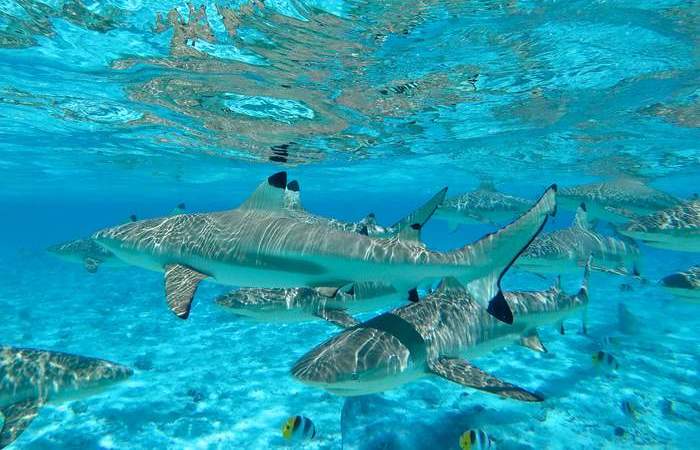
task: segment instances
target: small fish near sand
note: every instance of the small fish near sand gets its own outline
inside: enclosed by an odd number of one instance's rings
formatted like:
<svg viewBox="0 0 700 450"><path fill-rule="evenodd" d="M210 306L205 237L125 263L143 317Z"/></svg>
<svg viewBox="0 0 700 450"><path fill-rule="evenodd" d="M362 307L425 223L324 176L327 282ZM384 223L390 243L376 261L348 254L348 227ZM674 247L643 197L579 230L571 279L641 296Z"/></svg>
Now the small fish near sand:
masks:
<svg viewBox="0 0 700 450"><path fill-rule="evenodd" d="M475 430L468 430L460 436L459 445L462 450L495 450L496 446L485 431L479 429Z"/></svg>
<svg viewBox="0 0 700 450"><path fill-rule="evenodd" d="M614 356L607 352L601 350L593 354L592 359L594 364L600 367L604 367L609 369L616 370L620 368L619 364L617 360Z"/></svg>
<svg viewBox="0 0 700 450"><path fill-rule="evenodd" d="M316 435L316 429L311 419L300 415L289 417L282 426L282 435L285 440L292 442L300 442L313 440Z"/></svg>

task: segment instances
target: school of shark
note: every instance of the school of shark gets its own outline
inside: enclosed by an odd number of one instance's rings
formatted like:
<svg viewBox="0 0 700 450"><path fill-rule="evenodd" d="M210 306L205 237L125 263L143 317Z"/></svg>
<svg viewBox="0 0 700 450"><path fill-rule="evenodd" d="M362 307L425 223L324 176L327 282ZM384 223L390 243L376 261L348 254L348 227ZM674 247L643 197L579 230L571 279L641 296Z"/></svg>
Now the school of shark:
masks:
<svg viewBox="0 0 700 450"><path fill-rule="evenodd" d="M700 252L700 204L697 199L680 200L635 180L618 180L572 187L545 186L538 200L531 201L499 192L492 183L482 183L475 191L448 198L444 187L393 225L380 225L371 211L355 224L317 215L303 208L300 182L279 171L265 179L244 202L230 210L189 214L182 203L167 216L140 220L134 215L124 223L96 231L91 236L51 247L47 251L65 260L82 264L87 272L130 265L164 274L164 308L183 320L189 317L199 283L210 282L234 288L215 300L222 311L258 322L298 322L320 320L340 329L336 335L310 348L289 370L290 379L335 395L349 397L383 392L425 377L438 377L465 387L520 402L544 402L547 397L491 374L471 360L514 343L543 354L548 351L537 330L544 326L558 327L564 335L564 319L580 320L580 334L587 335L587 307L595 291L589 284L591 271L648 283L642 268L643 245L690 252ZM131 368L97 358L44 350L5 346L0 349L0 410L4 419L0 437L0 449L13 443L32 422L44 404L64 402L105 391L135 375ZM480 239L447 252L432 251L422 240L422 230L431 219L447 221L451 231L463 224L484 223L497 229ZM503 291L500 280L511 271L524 271L543 277L580 273L580 290L567 294L558 282L543 291ZM658 284L680 298L696 302L700 296L700 273L697 266L663 277ZM317 433L310 419L298 416L289 420L284 433L312 437ZM569 210L574 216L570 225L547 232L542 231L558 210ZM600 350L593 358L617 367L615 357ZM601 221L610 224L611 235L603 234ZM358 320L357 315L369 315L370 319ZM620 314L632 314L621 306Z"/></svg>

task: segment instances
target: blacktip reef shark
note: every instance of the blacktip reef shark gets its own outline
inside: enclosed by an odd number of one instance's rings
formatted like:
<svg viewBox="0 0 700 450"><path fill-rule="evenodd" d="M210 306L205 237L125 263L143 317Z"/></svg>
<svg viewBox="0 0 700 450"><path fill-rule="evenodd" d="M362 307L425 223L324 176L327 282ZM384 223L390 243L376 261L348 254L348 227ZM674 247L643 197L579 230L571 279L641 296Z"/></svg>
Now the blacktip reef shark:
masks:
<svg viewBox="0 0 700 450"><path fill-rule="evenodd" d="M456 230L460 224L477 224L482 223L494 225L507 223L527 210L532 202L524 199L499 192L491 182L482 182L477 189L448 199L440 205L436 213L436 217L447 221L450 230Z"/></svg>
<svg viewBox="0 0 700 450"><path fill-rule="evenodd" d="M634 239L639 240L650 246L672 250L690 252L700 252L700 199L694 199L671 208L657 212L657 213L636 219L618 229L620 233Z"/></svg>
<svg viewBox="0 0 700 450"><path fill-rule="evenodd" d="M561 188L559 195L559 202L564 209L576 210L581 203L585 203L588 209L590 219L598 219L618 224L623 223L641 215L647 215L676 205L681 201L669 194L651 187L639 180L628 178L620 178L614 180Z"/></svg>
<svg viewBox="0 0 700 450"><path fill-rule="evenodd" d="M396 289L390 284L365 282L349 285L339 290L331 296L321 290L312 288L242 288L219 297L216 301L218 305L235 314L263 322L290 322L305 321L320 318L340 327L347 328L359 324L351 315L381 309L394 302L398 296Z"/></svg>
<svg viewBox="0 0 700 450"><path fill-rule="evenodd" d="M308 288L241 288L221 296L215 301L218 305L235 314L263 322L289 322L306 321L320 318L340 327L349 327L358 324L352 315L393 306L399 294L393 286L378 282L353 283L340 289ZM433 214L438 205L443 201L447 188L444 188L416 210L390 227L384 227L378 224L372 212L358 223L346 223L331 219L328 223L343 230L375 237L388 237L405 240L413 240L420 244L420 231ZM286 205L296 210L302 211L299 195L298 184L294 181L288 184L287 199ZM418 229L410 227L411 224L419 225Z"/></svg>
<svg viewBox="0 0 700 450"><path fill-rule="evenodd" d="M93 239L127 263L165 273L165 292L169 307L180 318L188 318L193 296L200 281L209 278L221 284L245 287L279 288L298 287L323 287L339 289L349 284L363 282L381 282L390 284L410 297L417 296L415 287L425 280L454 276L481 296L493 315L507 322L512 321L512 315L500 289L500 280L503 273L539 232L556 209L556 186L549 187L531 209L511 224L473 243L449 252L432 251L412 240L377 238L328 226L328 219L315 220L313 216L286 207L287 172L279 172L266 179L243 204L232 210L202 214L188 214L140 221L102 230L93 235ZM420 224L413 224L409 227L418 231Z"/></svg>
<svg viewBox="0 0 700 450"><path fill-rule="evenodd" d="M567 295L557 287L541 292L505 292L504 297L514 315L513 325L507 325L494 319L455 278L444 278L438 289L420 302L407 305L375 317L337 335L313 349L299 359L291 370L292 376L303 383L342 396L362 395L384 391L425 376L436 375L461 385L506 397L529 402L543 401L543 397L501 380L472 365L469 360L484 355L493 350L516 342L538 352L547 352L537 333L537 326L558 323L577 312L585 310L588 303L588 281L590 268L587 264L581 289L574 295Z"/></svg>
<svg viewBox="0 0 700 450"><path fill-rule="evenodd" d="M52 254L66 261L76 263L82 264L88 273L96 273L100 266L111 267L116 267L125 265L122 261L116 258L114 254L98 244L90 238L84 238L70 241L48 247L47 251ZM185 203L180 203L171 211L171 215L183 214L185 211ZM132 214L129 219L130 223L138 220L136 215Z"/></svg>
<svg viewBox="0 0 700 450"><path fill-rule="evenodd" d="M675 295L682 298L691 300L700 301L700 265L696 265L682 272L676 272L661 279L660 284L669 291Z"/></svg>
<svg viewBox="0 0 700 450"><path fill-rule="evenodd" d="M516 267L539 274L557 274L574 272L585 265L588 257L592 255L595 262L592 268L596 270L621 275L639 276L639 262L641 254L637 246L631 240L605 236L592 229L588 220L587 205L581 204L577 210L572 225L568 228L556 230L549 233L538 236L516 261Z"/></svg>
<svg viewBox="0 0 700 450"><path fill-rule="evenodd" d="M42 350L1 346L0 351L0 411L4 419L0 433L0 448L4 448L16 440L38 414L38 409L45 404L72 400L99 393L113 385L130 377L133 372L129 368L109 361L64 353Z"/></svg>

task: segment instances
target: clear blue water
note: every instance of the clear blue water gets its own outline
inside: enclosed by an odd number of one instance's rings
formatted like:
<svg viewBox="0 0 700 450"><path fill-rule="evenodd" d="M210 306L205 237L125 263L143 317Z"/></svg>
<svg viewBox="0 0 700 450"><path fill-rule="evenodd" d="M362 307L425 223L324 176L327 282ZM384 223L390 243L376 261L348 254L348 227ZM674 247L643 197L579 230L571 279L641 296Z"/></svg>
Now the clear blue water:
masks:
<svg viewBox="0 0 700 450"><path fill-rule="evenodd" d="M288 373L293 361L338 330L320 321L286 325L253 323L223 311L211 300L231 288L207 282L200 287L190 319L177 320L164 306L162 274L134 268L102 268L95 274L47 254L45 248L124 221L132 212L143 218L165 215L181 201L194 213L237 207L263 178L282 169L301 182L305 208L315 213L354 222L374 210L382 223L391 223L446 184L452 194L468 191L487 178L505 191L533 199L551 182L564 186L623 176L635 177L682 198L697 192L700 175L698 5L690 1L443 2L267 1L265 7L206 2L206 16L190 18L184 1L33 2L24 0L0 3L0 261L2 265L0 343L102 357L134 367L136 375L102 395L45 407L12 448L50 449L263 448L286 447L279 429L286 418L299 413L313 419L319 436L303 448L419 449L456 448L463 431L480 427L503 448L690 448L700 430L700 318L697 304L679 301L654 283L658 278L698 263L698 255L642 247L647 284L596 272L592 277L589 336L578 335L576 319L564 337L553 327L540 332L550 352L543 355L512 345L474 362L495 375L546 394L543 404L522 404L469 390L433 377L376 396L348 401L297 383ZM463 226L454 234L437 218L427 224L424 237L429 247L442 250L459 246L495 229L488 225ZM612 374L595 369L590 359L605 336L621 336L615 353L622 367ZM541 289L553 282L513 270L503 282L508 289ZM639 321L635 330L619 330L618 303L624 303ZM629 398L639 407L636 419L624 415L619 405ZM546 230L569 226L570 213L562 210ZM574 289L580 276L564 277L565 288ZM183 17L166 26L173 8ZM665 400L674 401L675 414L664 410ZM631 283L632 292L620 291L620 283Z"/></svg>

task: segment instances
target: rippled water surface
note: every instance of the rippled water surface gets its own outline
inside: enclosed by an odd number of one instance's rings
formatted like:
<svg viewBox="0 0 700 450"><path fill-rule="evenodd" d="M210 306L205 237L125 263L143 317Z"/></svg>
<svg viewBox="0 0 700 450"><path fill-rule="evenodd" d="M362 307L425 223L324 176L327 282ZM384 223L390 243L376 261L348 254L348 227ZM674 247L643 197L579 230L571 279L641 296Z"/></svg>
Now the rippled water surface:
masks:
<svg viewBox="0 0 700 450"><path fill-rule="evenodd" d="M698 303L680 301L657 285L659 278L700 262L698 255L643 247L645 282L597 272L591 278L590 335L577 334L578 319L563 337L554 327L540 331L550 353L538 354L515 345L478 359L478 367L547 396L544 404L523 404L462 388L434 376L373 397L348 400L299 384L288 373L295 360L338 330L320 321L285 325L252 323L218 308L211 300L231 288L206 282L200 287L190 320L180 322L164 306L162 274L131 267L103 267L95 274L49 255L45 248L123 222L132 214L145 218L165 215L183 201L191 212L229 209L239 205L266 176L284 169L301 183L304 206L315 213L355 222L373 210L382 223L391 224L446 185L453 196L488 181L504 191L533 200L552 182L562 186L631 177L684 199L700 191L700 4L683 0L625 1L459 1L265 0L194 3L171 1L8 0L0 3L0 260L2 264L0 344L43 348L106 358L134 367L134 377L103 395L47 406L11 448L51 449L102 448L287 448L279 428L288 416L299 414L312 418L319 436L300 448L391 449L459 448L459 436L468 429L484 429L501 448L688 448L700 432L700 352ZM436 218L427 224L423 238L431 249L453 249L496 229L490 224L461 226L456 232ZM601 339L617 335L620 370L604 374L590 363ZM503 281L508 289L544 289L554 281L514 270ZM562 209L546 230L570 226L571 213ZM635 327L620 326L619 303L635 315ZM620 405L633 398L638 414L625 415ZM581 276L567 274L563 286L575 290Z"/></svg>

